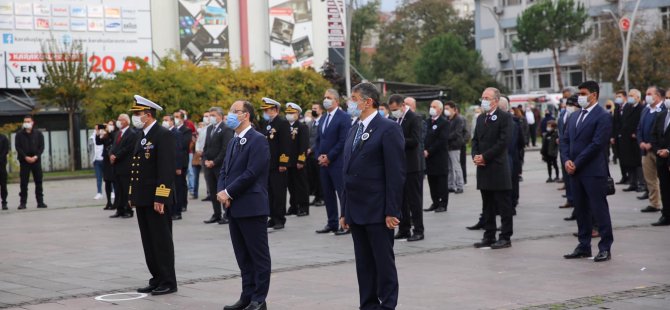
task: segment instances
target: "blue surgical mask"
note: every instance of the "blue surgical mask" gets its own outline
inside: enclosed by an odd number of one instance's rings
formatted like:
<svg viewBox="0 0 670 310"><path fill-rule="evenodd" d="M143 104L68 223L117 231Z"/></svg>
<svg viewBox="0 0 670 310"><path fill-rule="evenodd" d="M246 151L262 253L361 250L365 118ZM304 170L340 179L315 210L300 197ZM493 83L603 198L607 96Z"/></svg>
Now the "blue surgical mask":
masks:
<svg viewBox="0 0 670 310"><path fill-rule="evenodd" d="M378 110L379 113L381 117L385 117L385 113L384 110L380 110L382 109Z"/></svg>
<svg viewBox="0 0 670 310"><path fill-rule="evenodd" d="M491 108L489 100L482 100L480 106L480 107L484 113L485 113L489 112Z"/></svg>
<svg viewBox="0 0 670 310"><path fill-rule="evenodd" d="M358 109L358 103L353 101L351 101L347 103L348 107L347 112L350 116L354 117L358 117L361 115L361 111L362 110Z"/></svg>
<svg viewBox="0 0 670 310"><path fill-rule="evenodd" d="M627 98L627 103L632 104L636 103L635 102L635 98L630 96Z"/></svg>
<svg viewBox="0 0 670 310"><path fill-rule="evenodd" d="M240 122L241 123L236 114L232 112L229 112L226 118L226 126L234 130L235 129L240 126Z"/></svg>
<svg viewBox="0 0 670 310"><path fill-rule="evenodd" d="M265 111L262 116L265 121L269 121L270 119L270 117Z"/></svg>
<svg viewBox="0 0 670 310"><path fill-rule="evenodd" d="M614 102L617 104L623 104L624 101L623 98L617 97Z"/></svg>

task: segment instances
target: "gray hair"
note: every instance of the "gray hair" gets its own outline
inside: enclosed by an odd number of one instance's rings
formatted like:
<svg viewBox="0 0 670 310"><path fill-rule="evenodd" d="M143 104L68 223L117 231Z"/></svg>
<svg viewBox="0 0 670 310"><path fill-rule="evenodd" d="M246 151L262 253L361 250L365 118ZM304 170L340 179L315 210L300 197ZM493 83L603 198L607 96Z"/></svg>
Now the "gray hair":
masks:
<svg viewBox="0 0 670 310"><path fill-rule="evenodd" d="M641 97L641 92L637 89L632 89L629 91L629 95L631 95L636 96L639 100Z"/></svg>
<svg viewBox="0 0 670 310"><path fill-rule="evenodd" d="M122 113L124 114L120 114L118 118L123 119L128 122L130 122L130 118L128 114Z"/></svg>
<svg viewBox="0 0 670 310"><path fill-rule="evenodd" d="M489 87L484 90L486 91L493 91L493 99L496 100L500 100L501 94L499 90L499 89L493 87Z"/></svg>
<svg viewBox="0 0 670 310"><path fill-rule="evenodd" d="M437 103L439 107L439 108L443 110L444 108L444 103L443 105L442 101L438 100L434 100L430 103L432 104L433 103Z"/></svg>
<svg viewBox="0 0 670 310"><path fill-rule="evenodd" d="M378 108L380 100L380 92L374 84L363 82L353 87L352 93L358 93L364 100L369 98L373 99L373 106Z"/></svg>
<svg viewBox="0 0 670 310"><path fill-rule="evenodd" d="M340 97L338 91L332 88L330 88L326 90L326 92L333 96L334 100L335 100L339 101Z"/></svg>
<svg viewBox="0 0 670 310"><path fill-rule="evenodd" d="M502 111L508 112L509 110L509 102L506 97L501 97L499 101L498 106Z"/></svg>
<svg viewBox="0 0 670 310"><path fill-rule="evenodd" d="M209 110L210 113L216 113L220 116L223 117L224 113L222 108L220 107L211 107Z"/></svg>

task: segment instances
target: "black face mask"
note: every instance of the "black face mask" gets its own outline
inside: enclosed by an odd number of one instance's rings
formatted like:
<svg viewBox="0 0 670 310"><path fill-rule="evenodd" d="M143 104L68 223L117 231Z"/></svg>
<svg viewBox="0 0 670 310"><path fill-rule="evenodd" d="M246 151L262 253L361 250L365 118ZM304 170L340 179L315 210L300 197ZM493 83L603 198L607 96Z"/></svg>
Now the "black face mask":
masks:
<svg viewBox="0 0 670 310"><path fill-rule="evenodd" d="M607 109L611 109L611 105L607 105L606 108Z"/></svg>
<svg viewBox="0 0 670 310"><path fill-rule="evenodd" d="M318 115L318 113L316 111L312 110L311 113L312 117L316 118Z"/></svg>

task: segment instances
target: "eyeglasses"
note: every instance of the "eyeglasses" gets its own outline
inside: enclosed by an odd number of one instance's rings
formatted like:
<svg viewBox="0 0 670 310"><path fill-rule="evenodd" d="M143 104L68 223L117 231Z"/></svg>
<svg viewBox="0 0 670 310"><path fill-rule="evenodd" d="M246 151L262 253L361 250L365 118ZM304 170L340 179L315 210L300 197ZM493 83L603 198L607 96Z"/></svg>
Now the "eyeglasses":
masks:
<svg viewBox="0 0 670 310"><path fill-rule="evenodd" d="M245 111L243 110L232 110L229 112L235 113L233 114L245 113Z"/></svg>

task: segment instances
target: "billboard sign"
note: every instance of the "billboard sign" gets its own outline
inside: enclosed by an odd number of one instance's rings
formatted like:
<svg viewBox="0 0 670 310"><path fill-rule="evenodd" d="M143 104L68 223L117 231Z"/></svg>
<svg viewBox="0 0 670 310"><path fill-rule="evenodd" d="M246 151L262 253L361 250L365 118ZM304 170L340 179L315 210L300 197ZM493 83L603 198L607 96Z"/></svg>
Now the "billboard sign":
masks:
<svg viewBox="0 0 670 310"><path fill-rule="evenodd" d="M228 13L227 0L178 0L179 10L179 26L180 48L182 55L194 63L207 62L216 62L224 60L229 54L229 43L228 26L229 22Z"/></svg>
<svg viewBox="0 0 670 310"><path fill-rule="evenodd" d="M269 0L270 49L272 60L272 65L287 68L295 68L314 66L314 51L312 47L313 37L313 26L311 0Z"/></svg>

